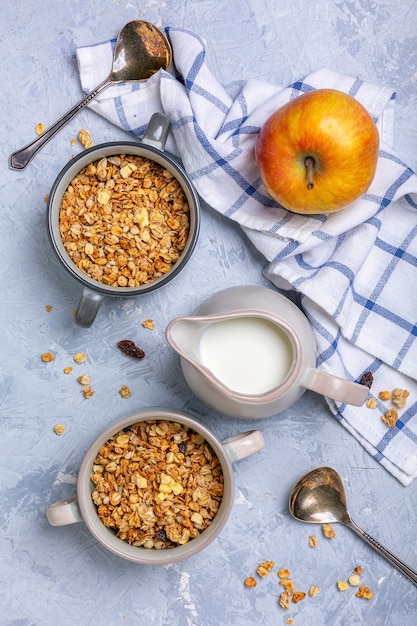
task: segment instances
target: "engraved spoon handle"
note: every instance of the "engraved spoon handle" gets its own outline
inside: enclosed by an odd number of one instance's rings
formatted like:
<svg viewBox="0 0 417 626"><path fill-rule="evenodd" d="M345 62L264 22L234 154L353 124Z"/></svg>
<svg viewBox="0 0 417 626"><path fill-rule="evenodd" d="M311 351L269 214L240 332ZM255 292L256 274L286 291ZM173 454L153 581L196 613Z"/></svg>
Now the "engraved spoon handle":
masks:
<svg viewBox="0 0 417 626"><path fill-rule="evenodd" d="M341 522L353 531L385 558L415 585L417 585L417 572L412 569L365 531L351 518L349 517Z"/></svg>
<svg viewBox="0 0 417 626"><path fill-rule="evenodd" d="M38 138L21 149L11 154L9 160L10 169L20 170L24 169L44 145L54 137L56 133L87 105L103 90L114 82L110 76L99 85L76 104L65 114L50 127Z"/></svg>

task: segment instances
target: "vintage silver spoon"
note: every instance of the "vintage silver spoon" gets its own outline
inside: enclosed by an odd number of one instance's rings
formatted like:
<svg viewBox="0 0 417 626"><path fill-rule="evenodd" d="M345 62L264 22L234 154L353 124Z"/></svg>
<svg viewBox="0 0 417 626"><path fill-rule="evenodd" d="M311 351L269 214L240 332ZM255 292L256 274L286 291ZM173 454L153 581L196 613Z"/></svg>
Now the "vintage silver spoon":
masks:
<svg viewBox="0 0 417 626"><path fill-rule="evenodd" d="M111 73L105 80L74 106L54 124L49 128L38 138L23 148L10 155L9 164L12 169L20 170L24 169L42 147L66 124L98 95L102 91L109 86L119 82L142 81L148 79L161 68L167 69L172 59L172 53L170 45L166 37L159 29L149 22L138 20L127 23L121 30L116 40Z"/></svg>
<svg viewBox="0 0 417 626"><path fill-rule="evenodd" d="M345 492L342 480L339 474L332 467L319 467L312 470L302 477L292 490L289 501L289 509L294 518L304 522L322 524L336 522L342 523L358 535L367 543L383 556L412 582L417 586L417 572L413 570L362 529L351 517L347 509Z"/></svg>

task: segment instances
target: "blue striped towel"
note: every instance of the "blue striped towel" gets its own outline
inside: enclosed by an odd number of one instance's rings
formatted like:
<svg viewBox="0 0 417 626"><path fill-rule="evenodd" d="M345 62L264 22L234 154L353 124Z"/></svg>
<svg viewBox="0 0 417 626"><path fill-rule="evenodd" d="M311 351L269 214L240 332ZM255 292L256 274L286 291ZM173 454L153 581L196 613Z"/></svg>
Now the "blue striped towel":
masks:
<svg viewBox="0 0 417 626"><path fill-rule="evenodd" d="M404 485L410 484L417 472L417 177L392 149L392 132L395 98L392 90L326 69L319 70L291 85L283 87L257 80L237 81L227 89L218 82L207 65L204 42L196 34L180 29L168 28L167 33L172 45L175 67L169 71L160 71L145 83L126 84L110 87L88 106L114 124L139 137L143 134L151 114L157 111L164 112L170 120L172 129L166 148L179 155L199 194L217 211L240 224L247 236L266 258L265 276L280 289L295 289L314 330L318 349L318 366L324 370L352 380L359 380L364 372L372 372L374 380L370 393L377 398L377 408L353 407L328 400L331 411L343 426L356 437L366 450ZM377 123L381 138L380 153L375 179L366 194L342 212L329 215L303 216L290 213L271 200L261 183L254 159L254 147L259 129L270 114L283 104L303 93L323 87L346 91L363 103ZM114 40L76 50L83 91L87 93L107 76L111 68ZM378 399L378 391L406 388L410 393L405 406L398 409L399 418L394 428L389 428L380 417L392 404Z"/></svg>

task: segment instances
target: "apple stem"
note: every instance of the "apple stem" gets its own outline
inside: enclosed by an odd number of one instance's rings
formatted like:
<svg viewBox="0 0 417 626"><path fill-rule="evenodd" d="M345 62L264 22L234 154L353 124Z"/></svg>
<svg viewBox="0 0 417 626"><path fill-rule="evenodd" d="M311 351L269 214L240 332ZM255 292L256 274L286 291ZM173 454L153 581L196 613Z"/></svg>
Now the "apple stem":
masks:
<svg viewBox="0 0 417 626"><path fill-rule="evenodd" d="M312 178L313 171L315 163L314 158L309 156L310 157L306 157L304 163L307 170L307 189L309 190L313 189L314 185Z"/></svg>

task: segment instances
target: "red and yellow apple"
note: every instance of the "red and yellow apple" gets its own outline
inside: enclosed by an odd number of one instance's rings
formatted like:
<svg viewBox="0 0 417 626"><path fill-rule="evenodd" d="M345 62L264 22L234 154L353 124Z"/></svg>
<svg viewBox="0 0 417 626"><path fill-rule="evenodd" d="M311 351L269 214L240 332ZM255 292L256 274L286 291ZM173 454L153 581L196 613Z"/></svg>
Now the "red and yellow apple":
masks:
<svg viewBox="0 0 417 626"><path fill-rule="evenodd" d="M351 96L335 89L319 89L300 96L282 106L268 118L260 130L255 147L255 157L262 181L268 192L280 205L293 212L303 214L319 214L339 211L353 202L366 192L374 177L378 158L379 136L376 124L364 106Z"/></svg>

